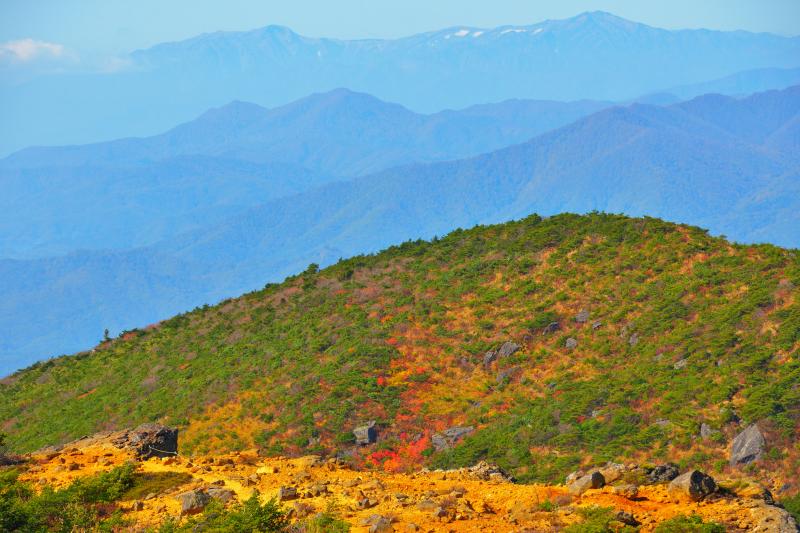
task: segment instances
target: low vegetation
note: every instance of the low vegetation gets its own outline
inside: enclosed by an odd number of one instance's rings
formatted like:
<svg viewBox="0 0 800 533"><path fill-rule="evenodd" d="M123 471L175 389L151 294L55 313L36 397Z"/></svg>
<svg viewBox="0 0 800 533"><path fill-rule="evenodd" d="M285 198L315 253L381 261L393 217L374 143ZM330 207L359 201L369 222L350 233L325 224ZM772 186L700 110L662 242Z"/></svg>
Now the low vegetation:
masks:
<svg viewBox="0 0 800 533"><path fill-rule="evenodd" d="M0 470L0 531L61 531L65 532L87 530L111 531L114 527L122 524L122 519L115 502L134 485L134 466L129 464L95 476L78 479L64 489L54 490L47 485L41 492L36 492L32 486L18 481L19 472L15 469Z"/></svg>
<svg viewBox="0 0 800 533"><path fill-rule="evenodd" d="M393 471L428 464L441 467L465 466L485 458L498 463L522 481L555 481L578 466L612 460L671 460L712 471L726 470L730 438L746 424L757 421L768 439L769 451L756 468L776 474L799 471L800 369L800 259L797 252L767 245L741 246L710 236L701 229L645 218L594 214L526 218L516 222L457 231L431 242L408 242L375 255L355 257L321 270L315 265L282 283L212 306L207 306L103 343L90 352L39 363L0 383L0 417L16 451L27 451L110 427L125 427L152 420L181 427L182 453L202 453L260 447L267 454L330 453L351 447L356 465ZM434 449L432 435L452 426L471 426L474 431L449 449ZM353 427L375 419L379 437L376 445L354 448ZM519 345L517 352L484 365L484 354L509 340ZM699 437L701 423L711 428L710 436Z"/></svg>

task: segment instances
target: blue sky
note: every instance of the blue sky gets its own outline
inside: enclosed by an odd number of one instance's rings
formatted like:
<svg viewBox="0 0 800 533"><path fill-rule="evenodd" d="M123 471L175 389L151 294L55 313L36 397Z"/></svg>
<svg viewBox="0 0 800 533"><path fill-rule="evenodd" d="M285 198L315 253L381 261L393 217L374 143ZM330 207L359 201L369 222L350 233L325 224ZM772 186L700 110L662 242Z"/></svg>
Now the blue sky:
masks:
<svg viewBox="0 0 800 533"><path fill-rule="evenodd" d="M0 43L27 39L48 43L85 54L116 54L166 41L183 39L204 32L219 30L245 30L272 24L286 25L305 35L347 38L396 37L454 25L489 26L532 23L549 18L565 18L588 10L605 10L626 18L670 29L679 28L744 29L752 31L765 31L787 35L800 35L800 0L608 0L604 1L578 0L541 1L537 0L410 0L392 1L370 0L285 0L281 1L209 0L89 0L77 1L55 0L1 0L0 5Z"/></svg>

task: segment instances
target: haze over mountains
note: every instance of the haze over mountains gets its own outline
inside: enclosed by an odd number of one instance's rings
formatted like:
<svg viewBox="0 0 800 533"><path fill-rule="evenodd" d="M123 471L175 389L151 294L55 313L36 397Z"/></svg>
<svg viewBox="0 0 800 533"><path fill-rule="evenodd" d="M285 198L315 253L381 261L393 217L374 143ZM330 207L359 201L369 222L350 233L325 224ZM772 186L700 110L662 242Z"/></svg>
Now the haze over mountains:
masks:
<svg viewBox="0 0 800 533"><path fill-rule="evenodd" d="M314 187L337 173L387 167L401 159L424 161L453 155L442 142L467 130L473 150L505 131L505 143L526 130L508 117L531 105L531 117L549 108L540 103L514 102L422 118L398 106L343 90L295 104L311 112L286 124L326 124L333 141L293 151L281 139L291 139L303 147L302 127L285 135L265 130L276 125L275 112L241 104L212 112L161 137L84 147L24 151L3 162L4 171L26 173L39 161L63 162L67 177L93 160L124 165L161 165L145 158L189 158L185 150L213 149L210 160L262 165L271 154L287 156L277 164L314 167L280 182L305 191L268 201L270 175L246 194L263 188L265 202L242 209L232 200L233 216L213 215L218 206L209 202L209 223L201 226L202 211L181 215L198 227L173 234L154 244L133 250L77 252L55 258L0 261L0 329L13 333L3 337L0 352L9 370L48 354L73 351L92 346L106 326L114 332L143 325L203 303L211 303L298 272L311 262L328 264L348 255L374 251L403 240L444 234L452 229L528 215L599 210L643 214L700 225L738 240L800 246L800 198L798 148L800 144L800 86L737 99L713 94L665 107L640 104L608 108L519 144L467 159L411 164ZM374 158L370 151L345 141L361 130L367 147L390 141L403 150ZM560 107L581 116L602 103ZM351 118L379 119L381 127L370 130ZM483 141L476 137L488 121L495 126ZM481 118L473 129L445 125L471 124L476 115ZM328 103L322 113L312 104L321 98ZM443 132L425 137L431 122ZM528 127L546 129L547 118ZM223 173L213 170L206 185ZM413 142L398 142L404 132ZM234 189L237 180L222 179ZM214 127L198 127L210 120ZM131 173L140 180L148 174Z"/></svg>
<svg viewBox="0 0 800 533"><path fill-rule="evenodd" d="M344 86L425 112L515 98L573 100L588 99L623 101L677 87L708 82L755 69L795 69L800 67L800 38L759 33L700 30L669 31L633 22L602 12L592 12L567 19L489 29L455 27L392 40L345 40L303 37L284 27L272 26L247 32L219 32L131 53L117 62L122 67L112 72L44 76L21 85L4 85L0 90L0 154L29 145L76 143L156 133L207 110L237 99L273 107L313 93ZM738 93L785 86L786 78L745 75L732 88Z"/></svg>
<svg viewBox="0 0 800 533"><path fill-rule="evenodd" d="M122 249L152 244L165 238L221 220L272 199L304 191L327 182L384 170L395 165L468 157L521 142L609 106L606 102L585 101L571 102L513 100L424 116L364 94L338 88L271 110L239 101L208 111L196 119L155 137L126 139L90 145L25 149L0 161L0 175L4 193L0 199L0 257L24 259L54 255L78 249Z"/></svg>

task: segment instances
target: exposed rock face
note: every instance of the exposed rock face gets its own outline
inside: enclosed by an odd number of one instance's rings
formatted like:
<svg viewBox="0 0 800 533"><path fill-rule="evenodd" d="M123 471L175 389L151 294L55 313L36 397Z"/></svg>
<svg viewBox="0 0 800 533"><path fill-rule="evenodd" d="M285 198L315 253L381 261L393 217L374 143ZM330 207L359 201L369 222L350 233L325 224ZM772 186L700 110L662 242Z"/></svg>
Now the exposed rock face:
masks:
<svg viewBox="0 0 800 533"><path fill-rule="evenodd" d="M171 457L178 454L178 430L154 423L143 424L132 430L126 430L113 440L113 444L119 448L131 450L139 459L147 459L151 457Z"/></svg>
<svg viewBox="0 0 800 533"><path fill-rule="evenodd" d="M579 478L568 485L568 490L574 495L580 495L590 489L602 488L605 484L605 480L603 476L600 472L596 471Z"/></svg>
<svg viewBox="0 0 800 533"><path fill-rule="evenodd" d="M211 500L211 496L201 490L197 489L180 494L176 497L181 504L181 515L190 515L200 513L208 504Z"/></svg>
<svg viewBox="0 0 800 533"><path fill-rule="evenodd" d="M679 469L677 465L673 463L669 463L657 466L650 471L647 475L647 478L650 483L663 483L671 481L680 475Z"/></svg>
<svg viewBox="0 0 800 533"><path fill-rule="evenodd" d="M446 429L440 433L434 434L431 438L431 442L435 449L439 451L453 447L458 440L474 432L474 427L470 426L466 426L462 427L459 426Z"/></svg>
<svg viewBox="0 0 800 533"><path fill-rule="evenodd" d="M483 357L483 363L484 367L489 367L497 358L497 351L492 350L486 352Z"/></svg>
<svg viewBox="0 0 800 533"><path fill-rule="evenodd" d="M730 462L731 466L743 465L760 459L764 451L766 444L765 438L756 424L752 424L736 436L733 441L730 456Z"/></svg>
<svg viewBox="0 0 800 533"><path fill-rule="evenodd" d="M692 470L677 477L670 482L668 489L670 494L682 497L687 497L694 501L698 501L717 491L717 485L713 478L702 472L697 470Z"/></svg>
<svg viewBox="0 0 800 533"><path fill-rule="evenodd" d="M377 432L374 421L370 421L367 425L356 427L353 431L357 445L367 445L376 442L377 438Z"/></svg>

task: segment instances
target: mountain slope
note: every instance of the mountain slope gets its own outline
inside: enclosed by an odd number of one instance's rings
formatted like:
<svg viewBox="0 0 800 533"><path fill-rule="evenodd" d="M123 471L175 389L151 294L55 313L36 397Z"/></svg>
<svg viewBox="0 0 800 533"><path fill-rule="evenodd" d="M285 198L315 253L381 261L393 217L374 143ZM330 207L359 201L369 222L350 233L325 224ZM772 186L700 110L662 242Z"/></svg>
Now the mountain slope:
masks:
<svg viewBox="0 0 800 533"><path fill-rule="evenodd" d="M741 100L712 97L664 108L641 105L606 110L520 145L465 160L401 167L347 182L332 183L293 197L266 203L219 223L170 238L150 247L112 254L96 252L25 262L0 261L0 322L3 330L15 333L4 337L2 352L10 363L7 369L48 354L81 350L93 343L106 327L117 332L281 279L313 262L326 265L342 257L374 251L404 240L445 234L454 228L503 221L537 212L543 215L597 210L647 215L698 224L741 241L764 241L800 247L799 227L792 223L799 211L797 152L781 152L768 145L781 132L793 132L791 111L800 106L800 87L783 91L763 93ZM739 114L743 124L761 115L764 122L752 131L733 128ZM783 127L773 116L775 109L788 109Z"/></svg>
<svg viewBox="0 0 800 533"><path fill-rule="evenodd" d="M0 125L0 150L5 152L31 145L77 143L159 132L204 110L237 99L270 106L282 104L311 93L345 86L425 112L515 98L574 100L591 99L622 101L681 85L699 83L758 68L797 68L800 64L800 38L753 33L700 30L669 31L632 22L599 11L561 20L550 20L530 25L486 29L455 27L393 40L342 40L299 36L286 27L271 26L247 32L217 32L174 43L165 43L128 55L128 67L112 73L52 75L18 86L0 87L0 113L6 118Z"/></svg>
<svg viewBox="0 0 800 533"><path fill-rule="evenodd" d="M155 137L126 139L89 145L26 149L0 160L0 257L27 258L44 257L82 249L121 249L149 245L192 229L215 222L271 200L307 190L339 177L378 171L399 164L461 158L519 143L543 132L564 125L608 106L602 102L509 101L424 116L366 95L342 89L312 96L271 110L239 101L207 112L196 119Z"/></svg>
<svg viewBox="0 0 800 533"><path fill-rule="evenodd" d="M123 335L82 354L35 365L0 382L0 420L18 449L25 450L97 431L154 420L182 426L183 453L236 450L258 445L267 453L341 452L360 464L377 464L388 470L416 467L421 460L444 466L475 463L481 457L496 461L523 480L555 480L579 465L614 460L682 460L726 471L729 440L747 424L757 422L767 441L765 453L752 469L757 476L794 483L788 474L800 468L800 455L794 446L800 430L800 396L795 385L800 377L799 261L796 253L769 246L739 246L708 236L703 230L646 219L594 214L585 216L561 215L543 220L536 216L508 224L457 231L433 243L407 243L376 255L356 257L319 272L314 266L285 282ZM371 420L377 421L378 445L354 447L352 428ZM451 427L467 427L466 437L441 445L433 435ZM697 437L701 422L718 432L712 440ZM507 340L516 344L490 355Z"/></svg>

